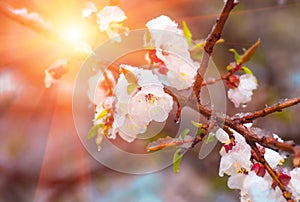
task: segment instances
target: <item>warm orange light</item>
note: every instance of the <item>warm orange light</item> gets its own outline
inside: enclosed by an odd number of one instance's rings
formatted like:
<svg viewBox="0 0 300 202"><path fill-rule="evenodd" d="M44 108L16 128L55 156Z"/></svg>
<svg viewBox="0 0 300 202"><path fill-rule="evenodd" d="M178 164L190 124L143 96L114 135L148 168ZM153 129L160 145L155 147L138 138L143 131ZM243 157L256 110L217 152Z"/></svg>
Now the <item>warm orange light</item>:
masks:
<svg viewBox="0 0 300 202"><path fill-rule="evenodd" d="M61 35L62 39L68 43L73 44L73 45L78 43L78 42L82 41L83 35L83 28L79 27L81 26L71 25L73 26L66 26L66 28L61 30Z"/></svg>

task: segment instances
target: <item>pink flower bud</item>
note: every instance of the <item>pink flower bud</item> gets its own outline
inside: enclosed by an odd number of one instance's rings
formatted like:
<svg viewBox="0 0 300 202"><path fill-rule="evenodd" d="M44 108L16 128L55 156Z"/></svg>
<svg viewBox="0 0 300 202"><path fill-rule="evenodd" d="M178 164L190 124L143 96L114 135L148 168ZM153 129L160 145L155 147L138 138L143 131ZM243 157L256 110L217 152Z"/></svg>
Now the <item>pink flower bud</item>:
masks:
<svg viewBox="0 0 300 202"><path fill-rule="evenodd" d="M255 172L257 176L264 177L266 173L266 171L264 167L261 163L256 163L251 167L251 171L254 171Z"/></svg>

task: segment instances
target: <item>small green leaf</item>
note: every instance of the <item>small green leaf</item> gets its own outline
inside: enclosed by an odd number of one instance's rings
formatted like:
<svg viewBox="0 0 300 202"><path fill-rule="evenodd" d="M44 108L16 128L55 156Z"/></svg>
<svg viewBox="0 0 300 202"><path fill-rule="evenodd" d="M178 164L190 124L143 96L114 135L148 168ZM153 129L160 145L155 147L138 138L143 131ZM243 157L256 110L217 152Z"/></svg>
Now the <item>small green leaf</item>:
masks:
<svg viewBox="0 0 300 202"><path fill-rule="evenodd" d="M192 42L192 33L191 33L189 28L188 27L187 23L184 21L182 21L183 28L183 32L186 39L189 47L191 46Z"/></svg>
<svg viewBox="0 0 300 202"><path fill-rule="evenodd" d="M222 38L221 38L215 42L217 43L215 44L223 43L225 40Z"/></svg>
<svg viewBox="0 0 300 202"><path fill-rule="evenodd" d="M197 135L201 135L203 133L203 129L198 129L197 134Z"/></svg>
<svg viewBox="0 0 300 202"><path fill-rule="evenodd" d="M240 62L240 56L235 49L229 49L229 51L234 53L234 57L237 64L241 63Z"/></svg>
<svg viewBox="0 0 300 202"><path fill-rule="evenodd" d="M195 127L200 128L202 127L202 124L194 121L192 121L192 123Z"/></svg>
<svg viewBox="0 0 300 202"><path fill-rule="evenodd" d="M226 68L228 71L234 68L230 65L229 64Z"/></svg>
<svg viewBox="0 0 300 202"><path fill-rule="evenodd" d="M213 133L209 133L208 137L206 138L205 143L207 144L214 141L215 138Z"/></svg>
<svg viewBox="0 0 300 202"><path fill-rule="evenodd" d="M181 138L184 139L186 135L190 132L190 129L187 128L183 130L180 135Z"/></svg>
<svg viewBox="0 0 300 202"><path fill-rule="evenodd" d="M194 45L191 49L190 54L191 52L191 57L195 60L201 60L203 56L204 47L205 45L205 41L202 41Z"/></svg>
<svg viewBox="0 0 300 202"><path fill-rule="evenodd" d="M242 70L243 71L247 74L253 75L252 71L248 68L245 66L244 66L241 68Z"/></svg>
<svg viewBox="0 0 300 202"><path fill-rule="evenodd" d="M99 112L99 114L96 118L95 120L98 120L102 118L107 115L108 112L107 109L103 109L101 112L100 114Z"/></svg>
<svg viewBox="0 0 300 202"><path fill-rule="evenodd" d="M136 83L129 83L127 87L127 94L129 95L139 87L140 86Z"/></svg>
<svg viewBox="0 0 300 202"><path fill-rule="evenodd" d="M91 127L87 136L87 139L91 139L92 138L98 134L98 131L100 127L100 124L96 124L98 125L95 125Z"/></svg>
<svg viewBox="0 0 300 202"><path fill-rule="evenodd" d="M179 148L179 150L178 148L174 154L173 159L173 169L174 173L178 173L179 171L180 165L183 155L182 148Z"/></svg>

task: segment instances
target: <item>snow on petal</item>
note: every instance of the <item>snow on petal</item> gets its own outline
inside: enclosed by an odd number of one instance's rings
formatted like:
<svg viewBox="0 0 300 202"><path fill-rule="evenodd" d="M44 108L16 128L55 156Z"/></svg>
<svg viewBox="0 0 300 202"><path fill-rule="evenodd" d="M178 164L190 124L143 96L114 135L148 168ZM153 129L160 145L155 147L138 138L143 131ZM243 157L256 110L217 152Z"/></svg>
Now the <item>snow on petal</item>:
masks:
<svg viewBox="0 0 300 202"><path fill-rule="evenodd" d="M171 20L168 16L162 15L160 16L155 18L151 20L146 23L146 27L150 30L165 30L181 33L183 32L177 28L178 26L178 25L175 21Z"/></svg>
<svg viewBox="0 0 300 202"><path fill-rule="evenodd" d="M222 143L229 143L230 141L228 134L221 128L219 128L216 132L216 133L215 135L218 140Z"/></svg>
<svg viewBox="0 0 300 202"><path fill-rule="evenodd" d="M264 156L267 162L268 162L271 167L271 168L275 168L279 163L284 161L284 158L277 152L268 148L265 148L265 152Z"/></svg>
<svg viewBox="0 0 300 202"><path fill-rule="evenodd" d="M238 87L233 89L229 89L228 92L228 98L233 102L235 107L237 108L242 104L246 104L251 101L251 96L252 98L253 92L251 92L257 88L257 83L256 79L253 75L249 74L245 74L241 76L240 77L240 82Z"/></svg>

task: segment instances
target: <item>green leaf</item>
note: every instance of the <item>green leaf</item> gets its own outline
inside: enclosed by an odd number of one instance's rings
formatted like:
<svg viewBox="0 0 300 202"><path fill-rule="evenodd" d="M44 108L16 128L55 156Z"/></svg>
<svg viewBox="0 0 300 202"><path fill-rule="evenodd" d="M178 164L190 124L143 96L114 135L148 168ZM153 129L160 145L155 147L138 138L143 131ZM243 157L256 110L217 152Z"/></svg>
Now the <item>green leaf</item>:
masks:
<svg viewBox="0 0 300 202"><path fill-rule="evenodd" d="M96 120L98 120L102 118L107 115L108 112L107 109L104 109L100 112L102 113L98 113L100 114L96 117Z"/></svg>
<svg viewBox="0 0 300 202"><path fill-rule="evenodd" d="M201 135L203 133L203 129L198 129L197 134L197 135Z"/></svg>
<svg viewBox="0 0 300 202"><path fill-rule="evenodd" d="M194 121L192 121L192 123L195 127L200 128L202 127L202 124Z"/></svg>
<svg viewBox="0 0 300 202"><path fill-rule="evenodd" d="M184 139L186 135L190 132L190 129L187 128L183 130L180 135L182 139Z"/></svg>
<svg viewBox="0 0 300 202"><path fill-rule="evenodd" d="M139 87L140 86L136 83L129 83L127 87L127 94L129 95Z"/></svg>
<svg viewBox="0 0 300 202"><path fill-rule="evenodd" d="M178 148L174 154L173 159L173 169L174 173L178 173L179 171L180 165L183 155L182 148L179 148L179 150Z"/></svg>
<svg viewBox="0 0 300 202"><path fill-rule="evenodd" d="M245 66L244 66L241 68L242 70L243 71L247 74L253 75L252 71L248 68Z"/></svg>
<svg viewBox="0 0 300 202"><path fill-rule="evenodd" d="M214 141L215 138L213 133L209 133L208 137L206 138L205 143L207 144Z"/></svg>
<svg viewBox="0 0 300 202"><path fill-rule="evenodd" d="M192 42L192 33L191 33L189 28L188 27L187 23L184 21L182 21L183 28L183 32L186 39L189 47L191 46Z"/></svg>
<svg viewBox="0 0 300 202"><path fill-rule="evenodd" d="M240 56L235 49L229 49L229 51L234 53L234 57L237 64L241 63L240 62Z"/></svg>
<svg viewBox="0 0 300 202"><path fill-rule="evenodd" d="M229 64L226 68L228 71L234 68L230 65Z"/></svg>
<svg viewBox="0 0 300 202"><path fill-rule="evenodd" d="M92 138L98 134L98 131L100 127L100 124L96 124L98 125L95 125L91 127L87 136L87 139L91 139Z"/></svg>
<svg viewBox="0 0 300 202"><path fill-rule="evenodd" d="M190 52L191 56L194 60L201 60L203 56L204 47L205 45L205 41L202 41L196 44L192 47Z"/></svg>

